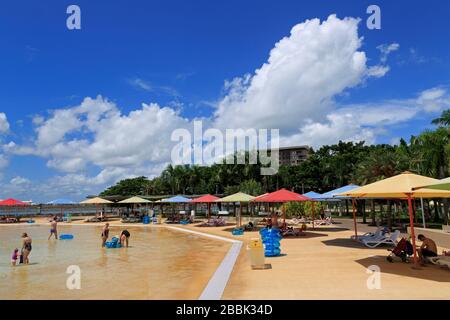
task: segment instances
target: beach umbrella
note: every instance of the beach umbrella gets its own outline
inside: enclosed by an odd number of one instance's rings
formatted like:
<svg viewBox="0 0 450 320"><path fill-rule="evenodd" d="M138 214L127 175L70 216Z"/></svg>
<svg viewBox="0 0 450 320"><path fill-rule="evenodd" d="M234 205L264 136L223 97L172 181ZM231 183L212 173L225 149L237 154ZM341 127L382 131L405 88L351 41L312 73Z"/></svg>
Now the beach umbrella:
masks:
<svg viewBox="0 0 450 320"><path fill-rule="evenodd" d="M425 186L421 187L414 188L414 190L416 190L422 188L426 188L436 190L450 190L450 177L447 178L439 180L439 182L435 184ZM426 227L425 220L424 209L423 202L423 198L421 198L421 205L423 224L424 228Z"/></svg>
<svg viewBox="0 0 450 320"><path fill-rule="evenodd" d="M24 202L22 202L22 201L11 198L7 199L0 201L0 206L27 206L31 204Z"/></svg>
<svg viewBox="0 0 450 320"><path fill-rule="evenodd" d="M132 204L133 206L132 210L134 211L135 209L135 205L138 204L144 204L148 205L148 203L152 203L152 201L136 196L135 196L128 198L118 202L118 203L123 204ZM148 212L148 208L146 206L145 210Z"/></svg>
<svg viewBox="0 0 450 320"><path fill-rule="evenodd" d="M56 199L48 202L45 204L52 205L62 205L75 204L75 202L71 200L62 198L58 199Z"/></svg>
<svg viewBox="0 0 450 320"><path fill-rule="evenodd" d="M283 215L283 222L284 224L286 219L285 204L287 202L291 202L310 201L314 201L313 199L291 191L285 189L281 189L276 191L257 198L253 200L258 202L277 203L283 203L282 209ZM312 204L312 208L313 226L314 228L314 204Z"/></svg>
<svg viewBox="0 0 450 320"><path fill-rule="evenodd" d="M133 196L133 197L128 198L124 200L118 202L118 203L125 204L145 204L153 202L151 201L137 196Z"/></svg>
<svg viewBox="0 0 450 320"><path fill-rule="evenodd" d="M80 202L80 204L112 204L113 202L99 197L95 197L93 198L87 199L83 201Z"/></svg>
<svg viewBox="0 0 450 320"><path fill-rule="evenodd" d="M317 193L313 191L309 191L311 192L308 192L304 194L303 195L303 196L316 200L320 200L320 199L322 196L322 194Z"/></svg>
<svg viewBox="0 0 450 320"><path fill-rule="evenodd" d="M211 203L212 203L221 198L208 194L203 196L202 196L193 200L192 199L192 203L206 203L208 208L208 219L210 218L211 214Z"/></svg>
<svg viewBox="0 0 450 320"><path fill-rule="evenodd" d="M217 202L226 203L239 203L240 208L239 213L239 217L240 218L236 217L237 222L237 226L239 227L241 226L242 208L242 203L248 203L256 197L240 192L219 199L215 201Z"/></svg>
<svg viewBox="0 0 450 320"><path fill-rule="evenodd" d="M80 202L80 204L95 204L96 208L96 215L98 215L98 205L111 204L114 202L98 197L94 197Z"/></svg>
<svg viewBox="0 0 450 320"><path fill-rule="evenodd" d="M340 195L341 194L358 188L361 186L350 184L327 192L322 194L317 200L334 201L338 201L342 199L348 199L351 197L348 197Z"/></svg>
<svg viewBox="0 0 450 320"><path fill-rule="evenodd" d="M161 199L161 203L168 203L172 204L189 203L193 200L188 198L178 195L170 198ZM172 212L174 215L174 207L172 207Z"/></svg>
<svg viewBox="0 0 450 320"><path fill-rule="evenodd" d="M11 198L7 199L0 201L0 206L8 207L21 206L29 206L30 204L26 202L22 202L22 201ZM11 212L13 211L12 209Z"/></svg>
<svg viewBox="0 0 450 320"><path fill-rule="evenodd" d="M166 203L188 203L192 201L191 199L178 195L170 198L162 199L161 202Z"/></svg>
<svg viewBox="0 0 450 320"><path fill-rule="evenodd" d="M270 193L265 193L263 194L262 194L258 196L256 196L253 200L253 202L260 204L262 204L256 200L268 194ZM269 208L266 204L265 209L267 211L269 211ZM260 209L259 206L258 209Z"/></svg>
<svg viewBox="0 0 450 320"><path fill-rule="evenodd" d="M414 265L417 266L417 255L415 242L414 223L412 204L412 199L419 198L450 198L450 191L425 188L417 188L437 184L439 180L428 177L415 174L408 172L404 172L404 173L388 178L372 183L356 189L338 194L338 196L342 196L351 197L353 202L353 212L355 228L355 234L357 237L356 222L356 216L354 202L354 198L386 198L407 199L409 212L411 235L414 253Z"/></svg>

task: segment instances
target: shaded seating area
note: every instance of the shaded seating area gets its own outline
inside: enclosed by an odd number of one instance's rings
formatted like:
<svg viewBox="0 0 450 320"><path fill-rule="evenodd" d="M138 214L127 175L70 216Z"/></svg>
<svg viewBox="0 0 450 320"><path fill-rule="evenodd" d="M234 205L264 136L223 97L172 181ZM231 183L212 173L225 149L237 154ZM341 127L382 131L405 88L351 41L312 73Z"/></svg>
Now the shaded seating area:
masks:
<svg viewBox="0 0 450 320"><path fill-rule="evenodd" d="M81 202L79 203L82 204L90 205L94 204L96 208L96 213L95 217L85 219L85 222L101 222L108 221L108 219L104 213L104 205L111 204L114 202L98 197L93 197L95 198L88 199ZM102 207L99 213L99 206L103 206Z"/></svg>

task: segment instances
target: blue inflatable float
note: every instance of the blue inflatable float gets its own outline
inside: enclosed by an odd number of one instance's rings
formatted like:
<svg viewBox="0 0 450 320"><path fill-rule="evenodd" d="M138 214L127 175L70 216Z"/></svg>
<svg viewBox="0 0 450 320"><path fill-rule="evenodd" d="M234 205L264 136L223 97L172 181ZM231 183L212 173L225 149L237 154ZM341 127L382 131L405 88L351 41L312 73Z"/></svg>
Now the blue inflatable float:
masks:
<svg viewBox="0 0 450 320"><path fill-rule="evenodd" d="M240 228L236 228L232 230L232 235L243 235L244 231L244 229Z"/></svg>
<svg viewBox="0 0 450 320"><path fill-rule="evenodd" d="M75 237L71 234L61 234L59 237L60 240L70 240L74 238Z"/></svg>
<svg viewBox="0 0 450 320"><path fill-rule="evenodd" d="M121 244L119 243L119 239L117 237L113 237L111 241L106 242L105 245L108 248L121 248Z"/></svg>

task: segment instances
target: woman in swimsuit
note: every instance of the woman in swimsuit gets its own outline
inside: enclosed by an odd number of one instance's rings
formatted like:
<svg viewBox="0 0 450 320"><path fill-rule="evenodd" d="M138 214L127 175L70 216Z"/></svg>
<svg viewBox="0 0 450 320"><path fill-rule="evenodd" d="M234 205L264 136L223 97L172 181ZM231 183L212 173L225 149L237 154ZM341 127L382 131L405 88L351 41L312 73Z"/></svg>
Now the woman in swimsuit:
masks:
<svg viewBox="0 0 450 320"><path fill-rule="evenodd" d="M57 238L58 240L57 225L57 217L55 217L51 222L50 234L49 235L48 240L50 240L51 236L54 235L56 240Z"/></svg>
<svg viewBox="0 0 450 320"><path fill-rule="evenodd" d="M105 247L107 239L108 239L109 235L109 223L106 223L102 231L101 237L102 239L102 247Z"/></svg>
<svg viewBox="0 0 450 320"><path fill-rule="evenodd" d="M28 264L29 262L29 256L31 252L32 248L32 241L31 237L28 236L27 233L23 233L22 235L23 243L22 249L23 261L24 264Z"/></svg>
<svg viewBox="0 0 450 320"><path fill-rule="evenodd" d="M123 247L128 247L129 243L129 240L130 234L128 230L123 230L120 235L120 243L122 246Z"/></svg>

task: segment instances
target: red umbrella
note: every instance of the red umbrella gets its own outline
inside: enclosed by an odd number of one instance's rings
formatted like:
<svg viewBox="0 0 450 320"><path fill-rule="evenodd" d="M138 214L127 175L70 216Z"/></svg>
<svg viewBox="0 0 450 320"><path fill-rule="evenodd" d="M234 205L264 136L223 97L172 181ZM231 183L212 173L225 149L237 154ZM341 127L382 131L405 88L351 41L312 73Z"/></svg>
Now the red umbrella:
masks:
<svg viewBox="0 0 450 320"><path fill-rule="evenodd" d="M25 206L29 205L29 203L24 202L11 198L5 200L1 201L0 202L0 206Z"/></svg>
<svg viewBox="0 0 450 320"><path fill-rule="evenodd" d="M307 201L315 201L312 199L297 193L284 189L280 189L280 190L264 195L258 197L253 200L255 202L281 203L283 203L283 223L285 223L285 208L284 203L288 202ZM313 222L314 220L314 208L313 210Z"/></svg>
<svg viewBox="0 0 450 320"><path fill-rule="evenodd" d="M258 197L251 201L258 202L263 202L282 203L294 201L313 201L313 199L307 197L297 193L284 189L280 189L280 190L270 193Z"/></svg>
<svg viewBox="0 0 450 320"><path fill-rule="evenodd" d="M193 203L207 203L208 205L208 218L210 218L210 213L211 203L212 203L221 198L208 194L201 197L195 199L190 202Z"/></svg>

